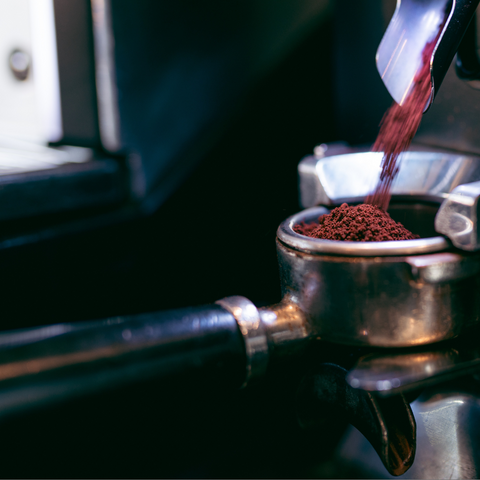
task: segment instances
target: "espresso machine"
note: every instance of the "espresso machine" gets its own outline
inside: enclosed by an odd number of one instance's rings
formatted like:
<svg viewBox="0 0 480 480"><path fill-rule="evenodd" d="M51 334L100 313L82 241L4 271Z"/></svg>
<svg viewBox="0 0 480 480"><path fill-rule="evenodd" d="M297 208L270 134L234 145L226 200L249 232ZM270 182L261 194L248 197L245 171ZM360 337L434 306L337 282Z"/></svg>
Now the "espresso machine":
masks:
<svg viewBox="0 0 480 480"><path fill-rule="evenodd" d="M480 356L478 352L480 257L476 222L480 175L480 146L476 136L479 63L476 54L476 2L435 0L394 2L306 1L279 8L277 2L211 2L200 7L193 2L32 0L14 3L3 0L13 37L4 39L8 69L5 73L3 146L1 263L4 270L3 331L0 335L0 416L4 430L4 476L270 477L471 478L478 476L476 417L478 413ZM400 174L394 186L390 215L422 238L408 241L355 244L315 240L294 233L293 225L313 221L341 202L362 202L378 177L382 154L369 152L381 117L393 98L400 103L409 84L408 68L444 15L443 34L432 59L432 96L414 144L402 157ZM383 74L395 65L401 73Z"/></svg>

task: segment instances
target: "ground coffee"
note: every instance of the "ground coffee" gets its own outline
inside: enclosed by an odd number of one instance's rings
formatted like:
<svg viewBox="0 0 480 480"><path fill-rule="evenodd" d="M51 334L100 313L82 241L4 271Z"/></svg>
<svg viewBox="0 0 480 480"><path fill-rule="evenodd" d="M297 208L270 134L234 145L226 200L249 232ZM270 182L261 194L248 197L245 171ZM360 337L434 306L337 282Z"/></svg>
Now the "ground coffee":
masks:
<svg viewBox="0 0 480 480"><path fill-rule="evenodd" d="M399 170L398 156L408 149L420 124L425 106L431 94L431 85L430 62L435 46L442 30L443 24L439 27L438 36L426 45L422 53L422 66L415 76L411 91L402 106L394 102L382 119L380 131L374 144L372 150L378 152L384 152L382 163L382 170L375 191L367 197L366 203L376 205L386 211L390 201L392 183Z"/></svg>
<svg viewBox="0 0 480 480"><path fill-rule="evenodd" d="M304 223L294 226L294 231L300 234L315 238L334 240L359 241L380 241L405 240L419 238L419 236L411 233L400 223L395 222L390 215L375 205L363 204L356 206L349 206L345 203L339 207L332 210L330 214L322 215L319 219L319 223L312 223L308 224Z"/></svg>

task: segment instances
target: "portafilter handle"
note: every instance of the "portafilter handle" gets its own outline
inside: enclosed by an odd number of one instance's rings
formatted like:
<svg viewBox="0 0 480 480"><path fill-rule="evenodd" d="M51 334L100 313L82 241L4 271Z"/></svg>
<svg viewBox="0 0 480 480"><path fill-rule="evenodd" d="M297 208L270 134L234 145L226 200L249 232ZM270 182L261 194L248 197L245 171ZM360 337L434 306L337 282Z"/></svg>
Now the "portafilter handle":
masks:
<svg viewBox="0 0 480 480"><path fill-rule="evenodd" d="M393 98L401 106L410 92L416 75L422 65L422 55L426 44L438 38L430 59L431 85L431 95L425 107L425 112L433 101L464 36L478 6L479 0L397 0L397 7L377 51L376 57L377 69L387 89Z"/></svg>
<svg viewBox="0 0 480 480"><path fill-rule="evenodd" d="M312 337L305 316L295 305L281 304L259 310L247 297L231 296L210 305L176 310L145 313L90 322L55 325L0 333L0 419L8 414L33 407L146 379L159 379L187 374L205 375L217 382L237 389L263 377L272 356L278 357L282 352L289 352Z"/></svg>
<svg viewBox="0 0 480 480"><path fill-rule="evenodd" d="M211 378L216 384L223 383L238 387L245 379L245 346L235 318L231 313L219 305L214 304L192 308L139 314L84 323L62 324L0 333L0 420L13 413L103 390L150 379L165 379L169 377L194 373L204 379Z"/></svg>
<svg viewBox="0 0 480 480"><path fill-rule="evenodd" d="M33 407L147 379L160 379L192 373L203 382L207 377L206 371L213 373L213 382L238 387L260 379L265 375L269 364L282 358L289 361L316 336L306 316L295 303L285 299L278 304L258 309L250 300L241 296L231 296L205 306L111 318L99 321L58 325L0 333L0 421L14 413ZM345 378L347 371L340 366L314 362L313 368L301 381L295 396L297 420L302 428L316 428L325 415L349 421L357 427L374 446L388 471L394 475L402 474L412 465L416 445L415 422L408 404L402 395L389 399L376 399L369 393L349 386Z"/></svg>

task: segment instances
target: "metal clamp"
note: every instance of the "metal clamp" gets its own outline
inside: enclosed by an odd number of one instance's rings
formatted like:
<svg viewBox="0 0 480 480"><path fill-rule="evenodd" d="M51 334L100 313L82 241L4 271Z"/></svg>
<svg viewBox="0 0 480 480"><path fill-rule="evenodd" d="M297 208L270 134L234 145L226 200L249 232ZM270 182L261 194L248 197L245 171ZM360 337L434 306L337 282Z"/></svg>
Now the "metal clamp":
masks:
<svg viewBox="0 0 480 480"><path fill-rule="evenodd" d="M230 296L215 302L231 313L235 318L245 341L246 357L246 376L242 388L256 379L265 375L269 357L267 334L257 309L253 303L245 297L239 296Z"/></svg>

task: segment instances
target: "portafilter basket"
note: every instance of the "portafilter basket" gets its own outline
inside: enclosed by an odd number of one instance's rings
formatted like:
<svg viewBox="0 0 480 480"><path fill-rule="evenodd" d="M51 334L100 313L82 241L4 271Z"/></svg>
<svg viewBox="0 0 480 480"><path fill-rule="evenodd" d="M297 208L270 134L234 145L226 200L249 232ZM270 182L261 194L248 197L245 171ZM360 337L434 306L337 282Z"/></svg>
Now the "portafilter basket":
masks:
<svg viewBox="0 0 480 480"><path fill-rule="evenodd" d="M384 347L406 347L432 343L452 338L478 322L480 309L477 292L480 285L480 255L455 251L447 239L435 234L433 226L437 205L418 202L413 196L408 202L394 203L390 211L394 219L402 220L405 226L423 238L413 240L376 242L355 242L314 239L294 232L293 227L302 222L310 223L329 211L324 207L310 208L290 217L279 226L277 233L277 249L284 302L293 304L303 312L315 336L327 341L350 345Z"/></svg>

